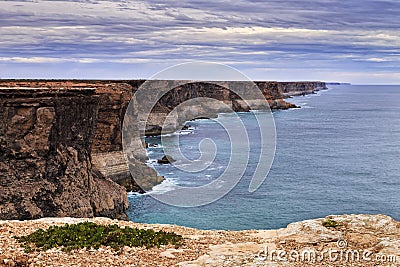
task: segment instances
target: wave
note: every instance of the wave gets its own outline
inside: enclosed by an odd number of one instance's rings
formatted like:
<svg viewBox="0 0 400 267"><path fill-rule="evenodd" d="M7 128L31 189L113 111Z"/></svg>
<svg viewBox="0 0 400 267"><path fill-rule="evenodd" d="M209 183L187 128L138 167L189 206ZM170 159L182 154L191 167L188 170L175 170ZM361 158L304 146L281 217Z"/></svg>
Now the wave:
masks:
<svg viewBox="0 0 400 267"><path fill-rule="evenodd" d="M157 160L151 159L150 159L146 161L146 164L152 166L160 165L157 163Z"/></svg>
<svg viewBox="0 0 400 267"><path fill-rule="evenodd" d="M183 135L193 134L193 131L191 130L182 130L180 131L176 134Z"/></svg>
<svg viewBox="0 0 400 267"><path fill-rule="evenodd" d="M146 192L145 195L148 194L163 194L167 192L175 190L177 187L173 180L178 180L176 179L170 179L166 178L162 183L153 187L152 191Z"/></svg>
<svg viewBox="0 0 400 267"><path fill-rule="evenodd" d="M143 195L142 193L136 192L127 192L128 199L129 198L133 198Z"/></svg>

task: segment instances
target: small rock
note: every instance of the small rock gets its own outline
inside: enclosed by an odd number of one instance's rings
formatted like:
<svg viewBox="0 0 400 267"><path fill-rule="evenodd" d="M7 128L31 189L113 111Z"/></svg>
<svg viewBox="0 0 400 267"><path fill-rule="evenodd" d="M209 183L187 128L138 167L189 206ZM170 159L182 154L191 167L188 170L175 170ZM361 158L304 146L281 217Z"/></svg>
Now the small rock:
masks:
<svg viewBox="0 0 400 267"><path fill-rule="evenodd" d="M173 159L173 157L169 155L165 155L163 158L158 160L157 162L160 164L168 164L172 163L176 161L177 160Z"/></svg>
<svg viewBox="0 0 400 267"><path fill-rule="evenodd" d="M9 259L4 259L3 262L5 265L5 266L14 267L15 266L15 262L13 260Z"/></svg>
<svg viewBox="0 0 400 267"><path fill-rule="evenodd" d="M163 251L165 252L161 252L160 255L160 256L168 258L176 258L175 254L174 256L170 251Z"/></svg>
<svg viewBox="0 0 400 267"><path fill-rule="evenodd" d="M28 258L25 256L18 256L15 258L15 262L17 266L27 266L28 264Z"/></svg>

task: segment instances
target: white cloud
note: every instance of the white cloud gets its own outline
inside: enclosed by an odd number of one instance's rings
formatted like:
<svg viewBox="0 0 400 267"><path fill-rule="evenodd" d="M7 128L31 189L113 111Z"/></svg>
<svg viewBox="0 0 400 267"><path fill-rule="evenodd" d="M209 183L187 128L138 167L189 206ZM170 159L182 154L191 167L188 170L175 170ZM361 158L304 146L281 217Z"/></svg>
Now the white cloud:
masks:
<svg viewBox="0 0 400 267"><path fill-rule="evenodd" d="M66 62L67 60L62 58L58 58L40 57L0 57L0 61L2 62L19 63L55 63Z"/></svg>
<svg viewBox="0 0 400 267"><path fill-rule="evenodd" d="M375 62L386 62L390 60L383 58L382 58L367 58L366 61Z"/></svg>
<svg viewBox="0 0 400 267"><path fill-rule="evenodd" d="M92 63L101 62L103 61L95 58L63 58L43 57L0 57L0 62L11 63L36 63L34 64L41 63L63 63L68 62L87 63Z"/></svg>

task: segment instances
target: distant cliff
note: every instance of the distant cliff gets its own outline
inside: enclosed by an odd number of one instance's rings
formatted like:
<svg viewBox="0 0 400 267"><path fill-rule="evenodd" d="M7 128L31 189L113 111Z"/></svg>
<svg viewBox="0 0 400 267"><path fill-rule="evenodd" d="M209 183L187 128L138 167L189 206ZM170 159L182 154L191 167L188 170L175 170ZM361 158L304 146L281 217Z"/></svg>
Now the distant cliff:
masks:
<svg viewBox="0 0 400 267"><path fill-rule="evenodd" d="M144 163L145 156L127 166L122 151L122 126L124 115L130 100L145 80L108 81L52 80L0 80L0 205L0 219L27 219L52 216L67 216L80 217L103 216L114 218L124 218L128 204L125 190L114 182L121 184L129 191L141 191L132 177L147 181L144 190L150 189L164 179ZM211 82L192 82L175 88L162 97L154 109L146 126L146 134L159 134L165 118L173 108L189 99L204 96L223 101L237 111L245 111L249 109L239 97L225 88L241 82L224 82L224 86L215 85ZM290 82L286 83L257 81L257 85L273 109L287 109L295 106L283 100L291 95L308 94L327 87L323 82ZM200 114L207 111L210 116L214 116L222 110L199 106L193 109ZM170 130L175 130L185 121L185 117L177 117ZM160 88L178 81L158 81Z"/></svg>

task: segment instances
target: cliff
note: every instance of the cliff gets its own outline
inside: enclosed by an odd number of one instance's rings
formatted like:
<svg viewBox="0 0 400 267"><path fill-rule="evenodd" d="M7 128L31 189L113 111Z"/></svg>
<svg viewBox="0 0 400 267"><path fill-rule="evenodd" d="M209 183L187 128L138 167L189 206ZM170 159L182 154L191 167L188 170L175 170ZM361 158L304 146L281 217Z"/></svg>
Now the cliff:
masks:
<svg viewBox="0 0 400 267"><path fill-rule="evenodd" d="M327 89L326 84L325 82L312 82L314 83L306 82L280 82L279 85L279 91L283 93L281 94L285 97L293 96L298 95L302 95L311 94L319 90Z"/></svg>
<svg viewBox="0 0 400 267"><path fill-rule="evenodd" d="M122 150L122 125L125 113L130 100L138 89L146 81L142 80L117 81L63 80L0 80L1 121L0 134L0 219L26 219L53 216L89 217L94 216L123 217L128 204L126 194L116 183L122 185L129 191L149 190L164 179L144 163L146 157L144 151L142 159L133 161L127 166ZM150 135L159 134L162 126L169 113L176 107L187 100L199 97L208 97L222 101L235 111L246 111L250 108L238 96L226 88L240 86L242 82L206 82L156 81L160 89L171 85L174 89L166 93L155 106L144 129L137 122L133 122L135 131L144 130ZM300 82L286 83L257 81L256 84L273 109L284 109L296 107L283 99L293 94L305 94L326 88L323 82ZM182 112L191 116L175 116L167 130L173 131L179 128L183 122L194 117L212 117L225 110L202 103ZM137 179L145 180L144 188L138 187L131 174ZM139 110L143 104L140 99L134 108Z"/></svg>
<svg viewBox="0 0 400 267"><path fill-rule="evenodd" d="M43 217L60 216L86 217L101 216L124 219L128 204L124 188L105 178L93 172L91 160L91 148L96 127L99 98L92 89L11 89L1 88L0 93L0 213L0 219L30 219Z"/></svg>

